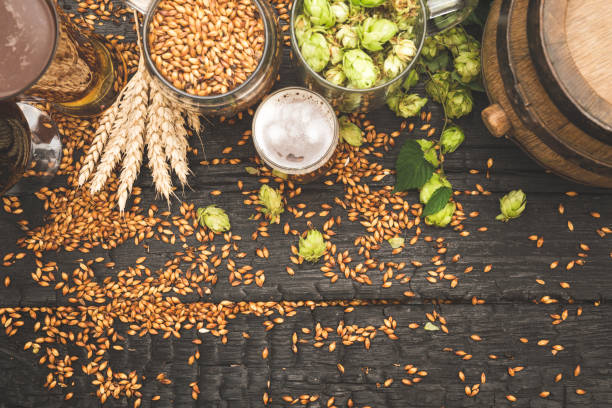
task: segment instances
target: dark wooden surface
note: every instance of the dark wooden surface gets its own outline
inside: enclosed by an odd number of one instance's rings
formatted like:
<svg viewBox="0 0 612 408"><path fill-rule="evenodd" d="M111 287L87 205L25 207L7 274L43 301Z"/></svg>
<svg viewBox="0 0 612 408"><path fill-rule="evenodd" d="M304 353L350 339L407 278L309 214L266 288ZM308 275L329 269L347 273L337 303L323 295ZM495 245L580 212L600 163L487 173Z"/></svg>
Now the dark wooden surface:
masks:
<svg viewBox="0 0 612 408"><path fill-rule="evenodd" d="M466 143L446 160L445 168L456 191L475 190L478 183L492 195L458 195L466 213L478 211L480 215L465 222L468 238L451 229L425 228L424 234L447 239L447 259L461 253L459 263L449 263L449 272L458 275L458 287L451 289L448 282L431 284L426 279L436 248L422 239L394 257L386 244L375 256L384 261L421 261L422 268L406 267L411 283L381 288L382 274L371 271L372 286L362 285L342 278L332 285L315 264L295 267L295 277L287 274L291 244L297 244L296 238L281 235L281 226L270 227L270 237L240 243L247 255L244 262L266 271L264 286L230 286L226 270L219 270L219 280L207 298L183 297L181 301L256 301L357 299L386 301L397 300L401 304L360 306L350 313L340 307L298 308L298 313L270 331L264 331L263 317L239 316L230 323L227 345L212 335L185 330L182 339L164 340L157 336L128 337L123 351L111 351L110 366L143 374L143 407L261 407L265 391L272 397L271 407L287 407L282 396L319 395L308 407L324 407L332 395L337 407L345 407L350 397L357 407L612 407L611 279L612 265L610 238L597 235L597 228L612 227L612 192L578 185L546 173L509 141L491 138L478 116L487 101L479 95L472 115L458 122L466 131ZM247 175L244 168L255 155L253 146L235 147L230 156L220 153L227 146L234 146L251 121L247 118L233 125L211 123L204 134L207 159L233 156L244 160L240 166L199 166L202 157L192 157L191 191L186 191L182 199L198 206L217 204L229 212L234 232L248 238L259 224L248 219L255 209L242 204L243 197L235 184L242 179L247 190L260 187L256 177ZM17 337L0 337L0 407L99 407L90 379L77 369L73 399L64 402L62 390L47 391L42 387L47 371L22 345L32 337L24 328ZM291 350L291 333L320 324L335 328L341 319L350 324L380 326L389 315L398 321L396 341L379 332L368 351L360 344L339 347L333 352L304 343L295 354ZM0 279L9 274L12 282L9 288L0 287L0 306L67 306L69 301L51 288L40 287L30 278L34 263L29 256L10 268L0 269ZM148 251L129 242L111 251L94 250L86 258L102 257L117 262L116 268L95 267L96 280L101 281L146 255L149 268L158 268L179 248L150 239ZM27 218L32 226L40 225L45 217L38 199L25 195L20 198L26 213L20 216L0 213L0 246L6 253L15 251L15 241L22 235L15 222ZM498 199L510 190L521 188L528 194L528 207L522 218L506 224L494 220L499 211ZM313 211L343 195L342 185L309 184L290 204L306 203ZM348 223L344 210L335 206L331 214L343 216L343 223L332 240L341 249L356 252L352 241L366 230L358 223ZM401 122L385 108L368 115L379 131L395 131ZM61 252L44 254L47 261L57 260L60 269L72 270L83 254ZM427 314L435 310L446 318L449 333L423 330ZM420 384L402 385L404 364L412 364L429 373ZM146 170L137 183L143 187L143 209L155 202L150 175ZM590 246L585 264L567 271L566 264L578 258L581 243ZM295 84L288 58L284 60L279 87ZM487 378L477 398L467 398L463 387L479 383L483 371ZM281 220L299 231L306 229L306 221L284 213ZM201 337L200 360L192 366L185 363L196 347L190 340ZM434 128L443 125L439 107L429 103ZM379 160L387 168L392 169L399 146ZM198 401L193 401L188 383L197 382L202 392ZM258 259L253 252L265 245L270 251L270 260ZM567 320L552 326L552 315L568 310ZM130 406L133 400L110 400L104 406ZM173 382L162 386L154 377L163 371ZM109 24L106 32L129 32L129 27ZM545 237L541 248L527 238L532 235ZM525 366L524 370L510 377L508 367ZM454 353L460 349L474 357L467 361ZM489 178L485 176L487 159L494 159ZM312 223L319 228L326 219L314 216ZM267 361L260 357L264 346L271 351ZM552 392L546 400L537 396L543 389ZM551 347L558 344L565 348L554 356ZM425 132L415 131L398 139L420 136ZM379 386L388 378L396 379L390 387ZM514 404L505 399L508 393L518 397ZM391 184L394 176L389 176L377 185ZM417 295L412 299L402 295L408 289ZM543 338L551 341L545 347L535 344ZM582 373L576 378L572 373L578 363ZM541 304L547 295L558 303ZM466 374L465 384L458 377L459 369ZM474 296L486 303L472 306ZM219 196L209 195L216 188L224 192ZM554 377L563 372L563 379L555 384ZM560 261L556 270L549 267L552 261ZM346 368L343 375L337 369L338 362ZM567 190L579 193L575 198L566 195ZM583 396L576 395L577 388L588 391ZM566 209L562 216L557 209L561 203ZM594 211L602 215L597 220L589 214ZM419 323L418 329L409 329L409 323ZM150 401L153 394L162 396L159 401ZM469 274L463 272L467 266L475 267ZM251 339L244 339L241 332L249 332ZM469 339L477 333L483 341ZM567 228L570 220L575 227L573 232ZM339 340L333 333L329 341Z"/></svg>

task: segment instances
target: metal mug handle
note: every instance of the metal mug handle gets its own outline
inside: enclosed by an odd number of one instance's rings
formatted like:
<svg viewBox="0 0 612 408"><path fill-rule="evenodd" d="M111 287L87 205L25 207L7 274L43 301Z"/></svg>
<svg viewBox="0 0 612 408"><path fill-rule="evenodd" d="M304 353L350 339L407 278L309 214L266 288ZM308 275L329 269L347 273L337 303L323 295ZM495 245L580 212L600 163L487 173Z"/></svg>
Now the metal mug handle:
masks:
<svg viewBox="0 0 612 408"><path fill-rule="evenodd" d="M474 9L477 6L478 0L426 0L426 5L427 17L428 21L427 28L427 35L433 35L450 28L464 21Z"/></svg>
<svg viewBox="0 0 612 408"><path fill-rule="evenodd" d="M135 10L143 14L143 15L146 14L149 8L153 2L153 0L122 0L123 3Z"/></svg>

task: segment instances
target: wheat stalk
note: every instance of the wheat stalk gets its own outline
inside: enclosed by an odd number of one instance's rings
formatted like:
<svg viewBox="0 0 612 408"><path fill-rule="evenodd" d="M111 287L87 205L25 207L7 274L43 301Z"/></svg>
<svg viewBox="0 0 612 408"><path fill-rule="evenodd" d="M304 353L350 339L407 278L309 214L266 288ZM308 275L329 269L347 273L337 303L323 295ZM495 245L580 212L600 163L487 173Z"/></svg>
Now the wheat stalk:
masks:
<svg viewBox="0 0 612 408"><path fill-rule="evenodd" d="M123 212L128 198L132 190L135 181L139 173L142 162L144 143L144 135L146 124L149 99L149 88L150 78L144 67L143 59L141 59L135 80L134 94L133 99L129 105L129 109L125 109L125 117L126 121L129 125L126 136L128 142L125 149L122 172L119 178L119 187L117 193L119 209Z"/></svg>
<svg viewBox="0 0 612 408"><path fill-rule="evenodd" d="M151 87L151 94L150 98L151 104L149 107L147 129L145 135L148 157L148 166L151 171L157 194L165 198L168 204L172 193L172 183L164 149L164 144L162 136L164 122L168 122L172 120L170 113L166 107L166 101L155 82Z"/></svg>

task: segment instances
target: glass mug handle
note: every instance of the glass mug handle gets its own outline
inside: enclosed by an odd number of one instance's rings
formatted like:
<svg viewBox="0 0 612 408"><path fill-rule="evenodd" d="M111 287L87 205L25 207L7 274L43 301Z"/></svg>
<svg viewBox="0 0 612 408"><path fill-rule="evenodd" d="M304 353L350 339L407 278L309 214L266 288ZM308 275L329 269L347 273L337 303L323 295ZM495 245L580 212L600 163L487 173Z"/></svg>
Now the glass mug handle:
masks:
<svg viewBox="0 0 612 408"><path fill-rule="evenodd" d="M452 27L464 21L474 9L479 1L477 0L426 0L427 17L428 19L427 35L430 36Z"/></svg>

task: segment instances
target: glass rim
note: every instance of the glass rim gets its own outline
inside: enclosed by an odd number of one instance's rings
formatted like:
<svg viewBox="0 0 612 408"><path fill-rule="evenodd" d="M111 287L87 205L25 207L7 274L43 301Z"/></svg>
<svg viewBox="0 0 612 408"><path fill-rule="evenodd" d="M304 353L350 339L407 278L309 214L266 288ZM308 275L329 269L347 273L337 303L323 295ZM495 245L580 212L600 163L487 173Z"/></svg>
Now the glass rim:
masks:
<svg viewBox="0 0 612 408"><path fill-rule="evenodd" d="M324 158L331 159L339 141L339 122L334 109L327 99L310 89L298 86L289 86L277 90L271 93L264 98L259 105L253 116L252 123L252 135L253 143L258 154L265 163L277 170L292 175L298 175L307 174L320 168L326 163L320 163ZM289 91L298 91L307 93L315 97L322 102L334 119L333 122L333 139L325 154L321 155L321 158L314 163L308 166L300 168L291 168L277 164L264 153L257 140L255 126L257 119L263 105L276 95Z"/></svg>
<svg viewBox="0 0 612 408"><path fill-rule="evenodd" d="M214 95L202 96L191 94L177 88L161 74L152 60L150 53L150 48L148 38L150 24L159 4L163 0L153 0L150 4L145 16L143 24L143 34L142 38L143 52L146 63L155 76L160 81L173 92L177 93L181 97L203 102L215 102L232 96L237 93L249 84L257 75L262 70L264 57L269 52L271 39L269 32L272 29L271 24L266 17L263 6L260 2L265 0L251 0L258 8L262 20L264 24L264 48L260 59L256 68L247 78L243 83L226 93Z"/></svg>
<svg viewBox="0 0 612 408"><path fill-rule="evenodd" d="M4 97L0 98L0 101L14 98L26 91L39 81L44 75L50 66L54 59L57 49L59 41L60 34L59 21L59 15L54 5L53 0L42 0L49 8L52 14L54 20L54 24L55 38L53 44L53 48L50 54L48 59L39 73L34 77L32 81L22 88L14 93L5 95Z"/></svg>
<svg viewBox="0 0 612 408"><path fill-rule="evenodd" d="M369 88L362 89L358 88L350 88L334 84L329 81L322 75L318 72L314 71L305 60L298 45L297 39L294 28L298 13L297 8L294 4L291 11L290 28L290 33L292 49L306 69L311 74L323 81L326 85L335 89L347 92L363 94L387 88L401 80L403 76L412 70L424 45L424 41L427 36L427 10L423 0L418 0L421 8L422 24L423 31L419 42L415 56L405 69L393 79L376 86Z"/></svg>

